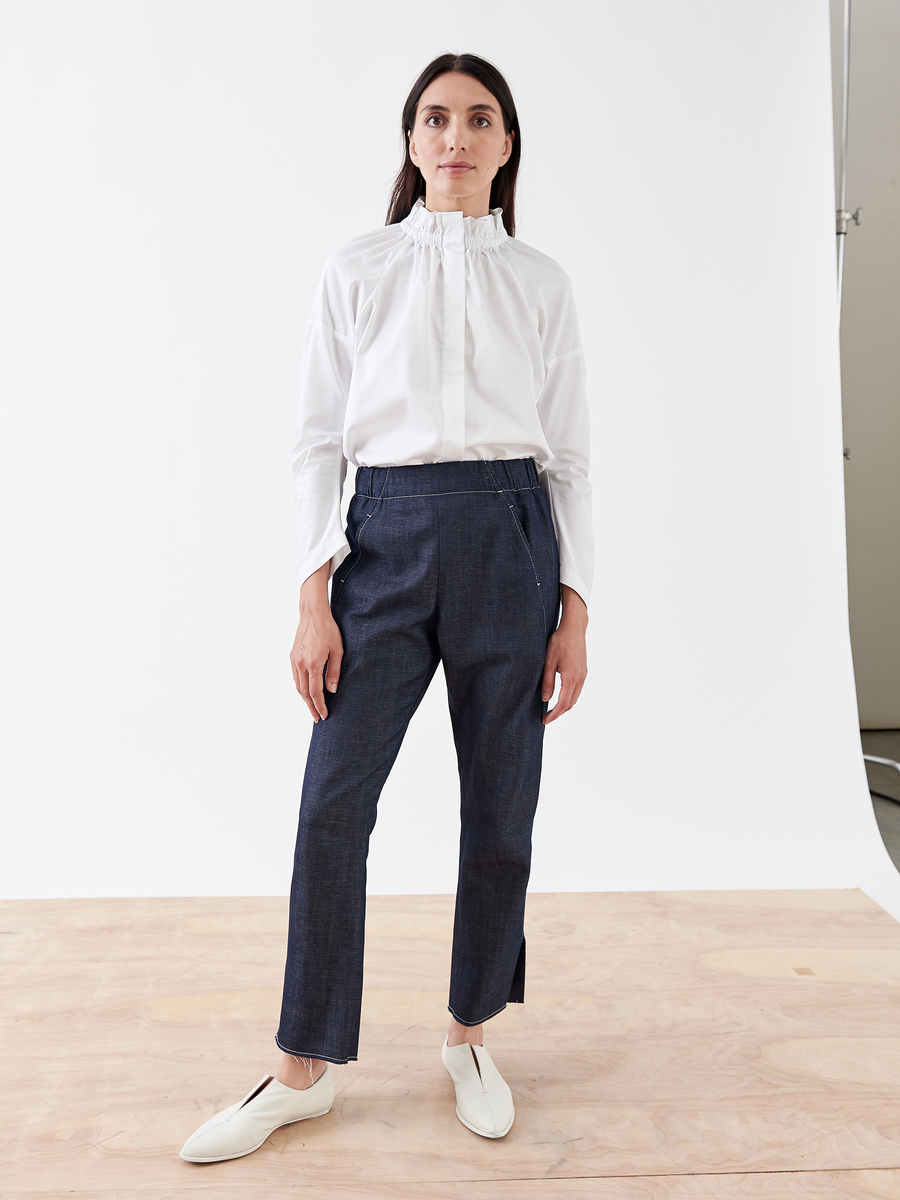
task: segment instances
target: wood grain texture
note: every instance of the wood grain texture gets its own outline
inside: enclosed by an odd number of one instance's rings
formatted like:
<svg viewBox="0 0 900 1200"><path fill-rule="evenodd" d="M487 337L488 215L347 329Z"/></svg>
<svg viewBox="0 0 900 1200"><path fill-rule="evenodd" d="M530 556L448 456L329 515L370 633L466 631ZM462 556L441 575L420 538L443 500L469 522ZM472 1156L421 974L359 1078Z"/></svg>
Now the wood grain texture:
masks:
<svg viewBox="0 0 900 1200"><path fill-rule="evenodd" d="M224 1200L404 1198L479 1200L791 1197L900 1198L900 925L858 889L831 891L701 892L531 894L527 908L528 967L525 1005L512 1005L486 1025L486 1044L514 1092L518 1117L508 1137L495 1141L474 1136L455 1118L453 1086L439 1059L446 1023L453 896L370 897L368 908L364 1005L359 1062L335 1068L337 1101L328 1116L282 1128L249 1157L218 1164L185 1164L177 1151L197 1125L247 1092L281 1057L275 1045L286 937L286 898L192 898L0 902L0 954L3 966L0 1193L4 1199L177 1200L208 1192Z"/></svg>
<svg viewBox="0 0 900 1200"><path fill-rule="evenodd" d="M192 1187L154 1188L126 1188L113 1191L82 1191L68 1194L91 1200L196 1200L205 1193L219 1200L281 1200L292 1195L300 1200L798 1200L895 1200L900 1194L900 1171L863 1171L732 1174L720 1175L532 1180L520 1179L498 1182L456 1182L416 1184L330 1184L295 1182L274 1188L254 1184L236 1187L205 1181ZM61 1200L59 1191L3 1192L4 1200Z"/></svg>

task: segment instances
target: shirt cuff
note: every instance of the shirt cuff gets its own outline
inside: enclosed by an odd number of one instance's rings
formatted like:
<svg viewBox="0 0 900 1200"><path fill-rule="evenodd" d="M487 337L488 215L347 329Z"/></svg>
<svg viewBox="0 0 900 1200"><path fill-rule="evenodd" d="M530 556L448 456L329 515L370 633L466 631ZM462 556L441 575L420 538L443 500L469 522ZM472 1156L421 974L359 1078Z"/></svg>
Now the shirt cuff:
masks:
<svg viewBox="0 0 900 1200"><path fill-rule="evenodd" d="M560 586L565 585L570 587L579 594L586 606L589 607L590 597L590 588L577 572L561 565L559 578Z"/></svg>
<svg viewBox="0 0 900 1200"><path fill-rule="evenodd" d="M328 576L330 578L350 552L350 546L345 536L341 535L320 543L318 547L305 555L298 567L298 574L300 586L317 570L328 560L330 561Z"/></svg>

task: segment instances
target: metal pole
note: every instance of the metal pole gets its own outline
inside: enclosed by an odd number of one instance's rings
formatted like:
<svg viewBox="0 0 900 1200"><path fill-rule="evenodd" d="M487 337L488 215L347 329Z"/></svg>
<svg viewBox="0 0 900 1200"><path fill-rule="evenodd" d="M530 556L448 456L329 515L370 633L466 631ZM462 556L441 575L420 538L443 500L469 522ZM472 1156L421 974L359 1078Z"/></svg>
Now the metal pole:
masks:
<svg viewBox="0 0 900 1200"><path fill-rule="evenodd" d="M850 41L850 8L851 0L844 0L843 15L843 62L842 95L841 177L840 184L839 207L843 210L846 206L846 169L848 134L849 93Z"/></svg>
<svg viewBox="0 0 900 1200"><path fill-rule="evenodd" d="M840 328L844 244L849 220L853 219L856 224L860 223L861 207L851 214L846 209L846 174L848 135L850 44L850 10L851 0L844 0L843 13L843 65L842 98L841 153L839 193L839 206L837 210L837 280L838 326ZM863 761L893 768L900 772L900 762L880 757L863 754ZM849 456L846 450L844 455Z"/></svg>
<svg viewBox="0 0 900 1200"><path fill-rule="evenodd" d="M839 200L837 214L837 286L838 324L840 327L842 288L844 240L846 233L846 175L849 99L849 51L850 29L850 0L844 0L843 13L842 108L841 139L841 156L839 180Z"/></svg>
<svg viewBox="0 0 900 1200"><path fill-rule="evenodd" d="M850 10L851 0L844 0L843 13L843 62L842 95L841 154L839 182L839 206L836 213L837 253L837 306L838 328L840 328L841 313L844 243L850 218L859 226L861 214L861 207L851 214L846 209L846 188L849 100L850 36Z"/></svg>

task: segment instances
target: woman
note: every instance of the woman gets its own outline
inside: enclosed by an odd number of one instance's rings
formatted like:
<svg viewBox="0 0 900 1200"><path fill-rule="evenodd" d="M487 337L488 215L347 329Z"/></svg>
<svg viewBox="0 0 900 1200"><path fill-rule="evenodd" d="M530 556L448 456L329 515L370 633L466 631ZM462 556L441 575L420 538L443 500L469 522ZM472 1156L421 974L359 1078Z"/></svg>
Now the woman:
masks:
<svg viewBox="0 0 900 1200"><path fill-rule="evenodd" d="M395 183L386 226L342 245L326 262L304 344L301 402L295 451L300 618L291 658L295 682L314 720L300 806L281 1019L275 1039L283 1060L245 1098L199 1127L180 1154L192 1162L216 1161L250 1153L283 1124L327 1113L335 1096L330 1065L356 1060L361 1002L367 851L378 799L410 720L439 664L443 660L461 780L461 840L444 1063L455 1084L458 1119L476 1134L501 1138L514 1122L513 1096L483 1045L483 1023L510 1003L524 1002L525 946L523 923L544 728L576 703L586 676L585 632L593 563L588 466L589 425L578 324L569 280L553 260L515 240L514 200L520 149L518 120L509 87L495 67L474 55L435 58L415 83L402 113L406 158ZM348 460L358 468L345 529L340 504ZM558 703L548 711L557 672L562 680Z"/></svg>

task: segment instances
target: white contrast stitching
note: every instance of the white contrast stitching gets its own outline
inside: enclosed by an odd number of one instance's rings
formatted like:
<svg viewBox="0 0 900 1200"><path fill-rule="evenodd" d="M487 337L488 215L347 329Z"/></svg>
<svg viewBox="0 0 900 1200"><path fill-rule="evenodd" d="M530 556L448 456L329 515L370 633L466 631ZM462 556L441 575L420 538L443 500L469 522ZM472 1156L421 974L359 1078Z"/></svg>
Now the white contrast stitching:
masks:
<svg viewBox="0 0 900 1200"><path fill-rule="evenodd" d="M466 494L496 494L495 489L471 489L467 490L439 493L404 494L393 496L378 496L379 499L387 500L399 498L424 498L432 496L436 496ZM541 487L540 484L525 488L505 489L507 491L515 491L534 490ZM366 493L354 492L354 495L358 495L370 498L373 498Z"/></svg>
<svg viewBox="0 0 900 1200"><path fill-rule="evenodd" d="M512 504L507 501L508 506L527 552L531 562L537 586L541 586L539 577L537 572L532 553ZM497 484L501 495L505 498L505 493L490 466L489 460L485 460L489 472L494 480ZM505 489L511 491L525 490L527 489ZM532 488L527 490L534 490L533 486Z"/></svg>
<svg viewBox="0 0 900 1200"><path fill-rule="evenodd" d="M313 1054L305 1056L325 1061L332 1065L347 1066L349 1061L357 1061L357 1056L352 1056L348 1059L335 1059L328 1057L319 1051ZM292 1057L296 1057L292 1051L287 1050L278 1043L276 1036L276 1046L284 1052L288 1054Z"/></svg>
<svg viewBox="0 0 900 1200"><path fill-rule="evenodd" d="M336 594L332 596L332 604L341 591L349 575L361 559L361 541L362 535L368 522L377 511L379 502L383 499L383 494L392 467L388 467L382 485L381 491L377 497L361 493L354 492L354 495L360 495L369 499L376 498L376 503L371 512L367 516L356 537L357 545L357 552L355 560L346 573L341 581Z"/></svg>
<svg viewBox="0 0 900 1200"><path fill-rule="evenodd" d="M474 1025L481 1024L497 1015L507 1007L508 1003L507 1002L497 1010L477 1022L473 1023ZM448 1004L448 1009L456 1020L461 1024L468 1024L465 1022L461 1021L450 1005ZM472 1027L472 1025L468 1025L467 1027Z"/></svg>

